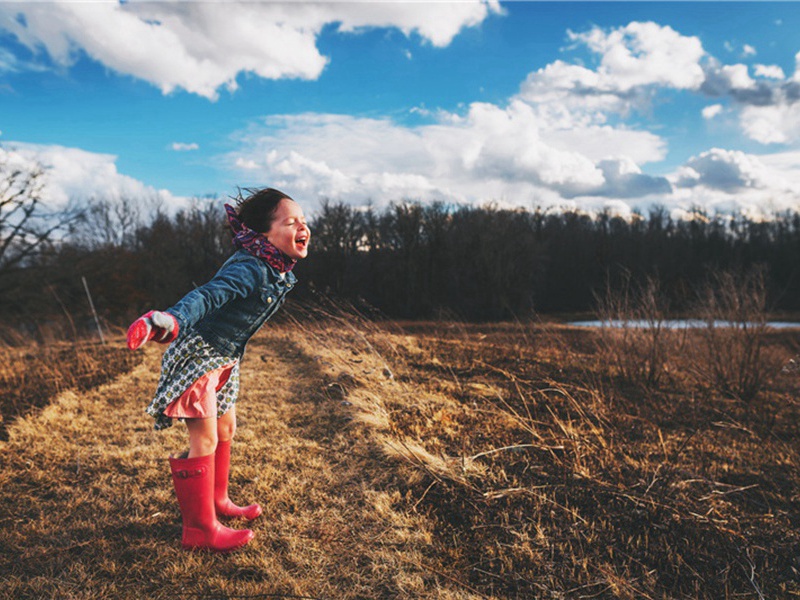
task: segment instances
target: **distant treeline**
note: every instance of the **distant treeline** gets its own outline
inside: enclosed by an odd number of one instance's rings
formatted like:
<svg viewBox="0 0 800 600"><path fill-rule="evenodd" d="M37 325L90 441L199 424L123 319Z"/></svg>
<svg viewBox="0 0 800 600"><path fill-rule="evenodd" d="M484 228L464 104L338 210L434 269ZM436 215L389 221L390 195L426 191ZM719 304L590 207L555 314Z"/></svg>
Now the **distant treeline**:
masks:
<svg viewBox="0 0 800 600"><path fill-rule="evenodd" d="M596 293L629 277L634 281L656 276L675 311L690 310L696 289L713 270L745 270L756 265L766 267L772 309L797 310L800 306L800 214L790 213L764 222L698 213L693 221L673 220L663 208L628 220L605 214L593 217L575 212L558 213L442 204L398 203L382 209L357 209L341 203L325 203L311 222L312 238L310 256L295 268L302 283L292 298L307 299L322 295L373 308L391 318L425 318L446 316L469 320L525 319L534 314L593 311ZM220 202L201 202L172 216L158 210L144 222L135 206L94 203L81 223L62 242L49 244L23 265L0 271L0 315L5 323L22 322L61 315L85 321L87 301L81 278L85 276L97 310L107 322L123 324L146 308L167 308L191 288L208 280L233 249Z"/></svg>
<svg viewBox="0 0 800 600"><path fill-rule="evenodd" d="M523 319L537 313L571 313L595 310L595 295L624 281L641 282L647 277L657 278L669 304L675 311L690 311L696 299L695 291L712 272L766 268L772 309L795 310L800 308L800 213L782 214L772 221L754 221L722 215L713 216L696 211L694 220L673 220L664 208L655 208L648 214L625 219L605 213L595 217L575 212L558 213L502 209L495 207L452 207L442 204L395 204L379 212L363 211L341 204L326 204L312 226L314 256L302 270L317 289L355 300L362 299L390 316L417 318L446 314L470 320Z"/></svg>

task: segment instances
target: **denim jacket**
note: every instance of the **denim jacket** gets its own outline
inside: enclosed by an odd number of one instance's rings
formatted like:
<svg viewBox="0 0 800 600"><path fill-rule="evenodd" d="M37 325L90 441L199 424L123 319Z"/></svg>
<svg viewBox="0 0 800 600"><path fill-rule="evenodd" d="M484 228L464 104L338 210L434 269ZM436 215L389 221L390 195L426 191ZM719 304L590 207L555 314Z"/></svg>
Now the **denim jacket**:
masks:
<svg viewBox="0 0 800 600"><path fill-rule="evenodd" d="M248 341L277 310L283 303L288 292L296 283L297 279L291 271L282 279L278 270L244 250L239 250L228 259L210 281L188 293L177 303L166 311L177 319L180 327L179 334L181 338L191 333L200 335L205 341L225 355L240 358Z"/></svg>

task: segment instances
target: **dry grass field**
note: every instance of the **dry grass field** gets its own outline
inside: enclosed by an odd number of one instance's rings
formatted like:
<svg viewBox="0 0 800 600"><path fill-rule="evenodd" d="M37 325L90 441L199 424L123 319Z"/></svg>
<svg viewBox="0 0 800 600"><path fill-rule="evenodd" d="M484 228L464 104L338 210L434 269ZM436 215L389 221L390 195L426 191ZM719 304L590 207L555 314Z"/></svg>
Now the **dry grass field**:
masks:
<svg viewBox="0 0 800 600"><path fill-rule="evenodd" d="M161 348L148 347L130 363L112 360L124 343L115 339L105 359L110 379L87 386L73 383L24 411L17 399L12 415L4 409L6 440L0 442L0 598L94 598L520 599L638 598L780 599L800 596L800 373L778 368L798 353L797 333L771 334L763 353L763 386L753 398L731 397L702 377L702 343L683 332L670 341L657 386L626 375L613 358L613 343L596 332L541 324L373 323L353 315L292 307L251 342L243 364L238 431L233 450L231 495L235 501L259 501L266 511L255 523L256 539L243 550L226 556L181 551L180 520L166 459L186 444L182 425L157 433L143 410L157 382ZM5 368L13 375L34 358L30 351L2 350ZM13 376L5 374L3 395L8 398Z"/></svg>

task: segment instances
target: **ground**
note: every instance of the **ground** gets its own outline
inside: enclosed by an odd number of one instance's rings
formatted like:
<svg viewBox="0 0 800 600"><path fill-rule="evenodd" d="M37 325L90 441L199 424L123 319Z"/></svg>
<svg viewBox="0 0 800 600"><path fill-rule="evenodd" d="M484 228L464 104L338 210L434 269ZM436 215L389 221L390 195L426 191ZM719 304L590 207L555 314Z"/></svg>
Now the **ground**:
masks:
<svg viewBox="0 0 800 600"><path fill-rule="evenodd" d="M785 598L800 596L797 404L783 404L772 412L772 426L758 412L725 399L703 409L688 395L649 391L635 403L621 393L633 385L602 378L593 334L538 326L368 322L321 312L297 313L259 332L250 344L243 364L238 429L233 447L231 497L238 503L260 502L265 513L252 524L256 540L230 556L180 550L180 520L166 458L187 446L182 424L158 433L143 410L157 382L161 346L145 346L140 363L108 382L84 391L69 389L54 396L48 405L6 422L7 438L0 446L0 598L285 598L346 599L609 598Z"/></svg>

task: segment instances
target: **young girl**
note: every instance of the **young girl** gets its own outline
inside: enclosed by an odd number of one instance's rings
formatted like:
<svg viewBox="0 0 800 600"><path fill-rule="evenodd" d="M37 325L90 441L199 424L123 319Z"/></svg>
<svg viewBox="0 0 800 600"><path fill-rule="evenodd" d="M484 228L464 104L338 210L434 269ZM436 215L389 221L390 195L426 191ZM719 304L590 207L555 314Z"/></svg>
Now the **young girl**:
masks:
<svg viewBox="0 0 800 600"><path fill-rule="evenodd" d="M235 406L239 385L239 364L248 341L281 305L296 282L292 269L298 260L307 256L310 233L301 207L287 195L270 188L260 190L247 190L249 197L237 197L237 209L225 204L237 250L223 265L211 281L189 293L167 311L150 311L135 321L128 330L127 341L130 349L135 350L149 340L171 344L163 355L161 377L154 397L146 411L155 418L155 429L170 427L174 419L184 420L189 434L189 450L179 456L169 458L174 486L183 521L182 546L187 549L204 549L225 553L247 544L255 535L251 530L235 530L221 525L217 516L255 518L263 512L258 503L239 508L227 497L231 442L236 428Z"/></svg>

